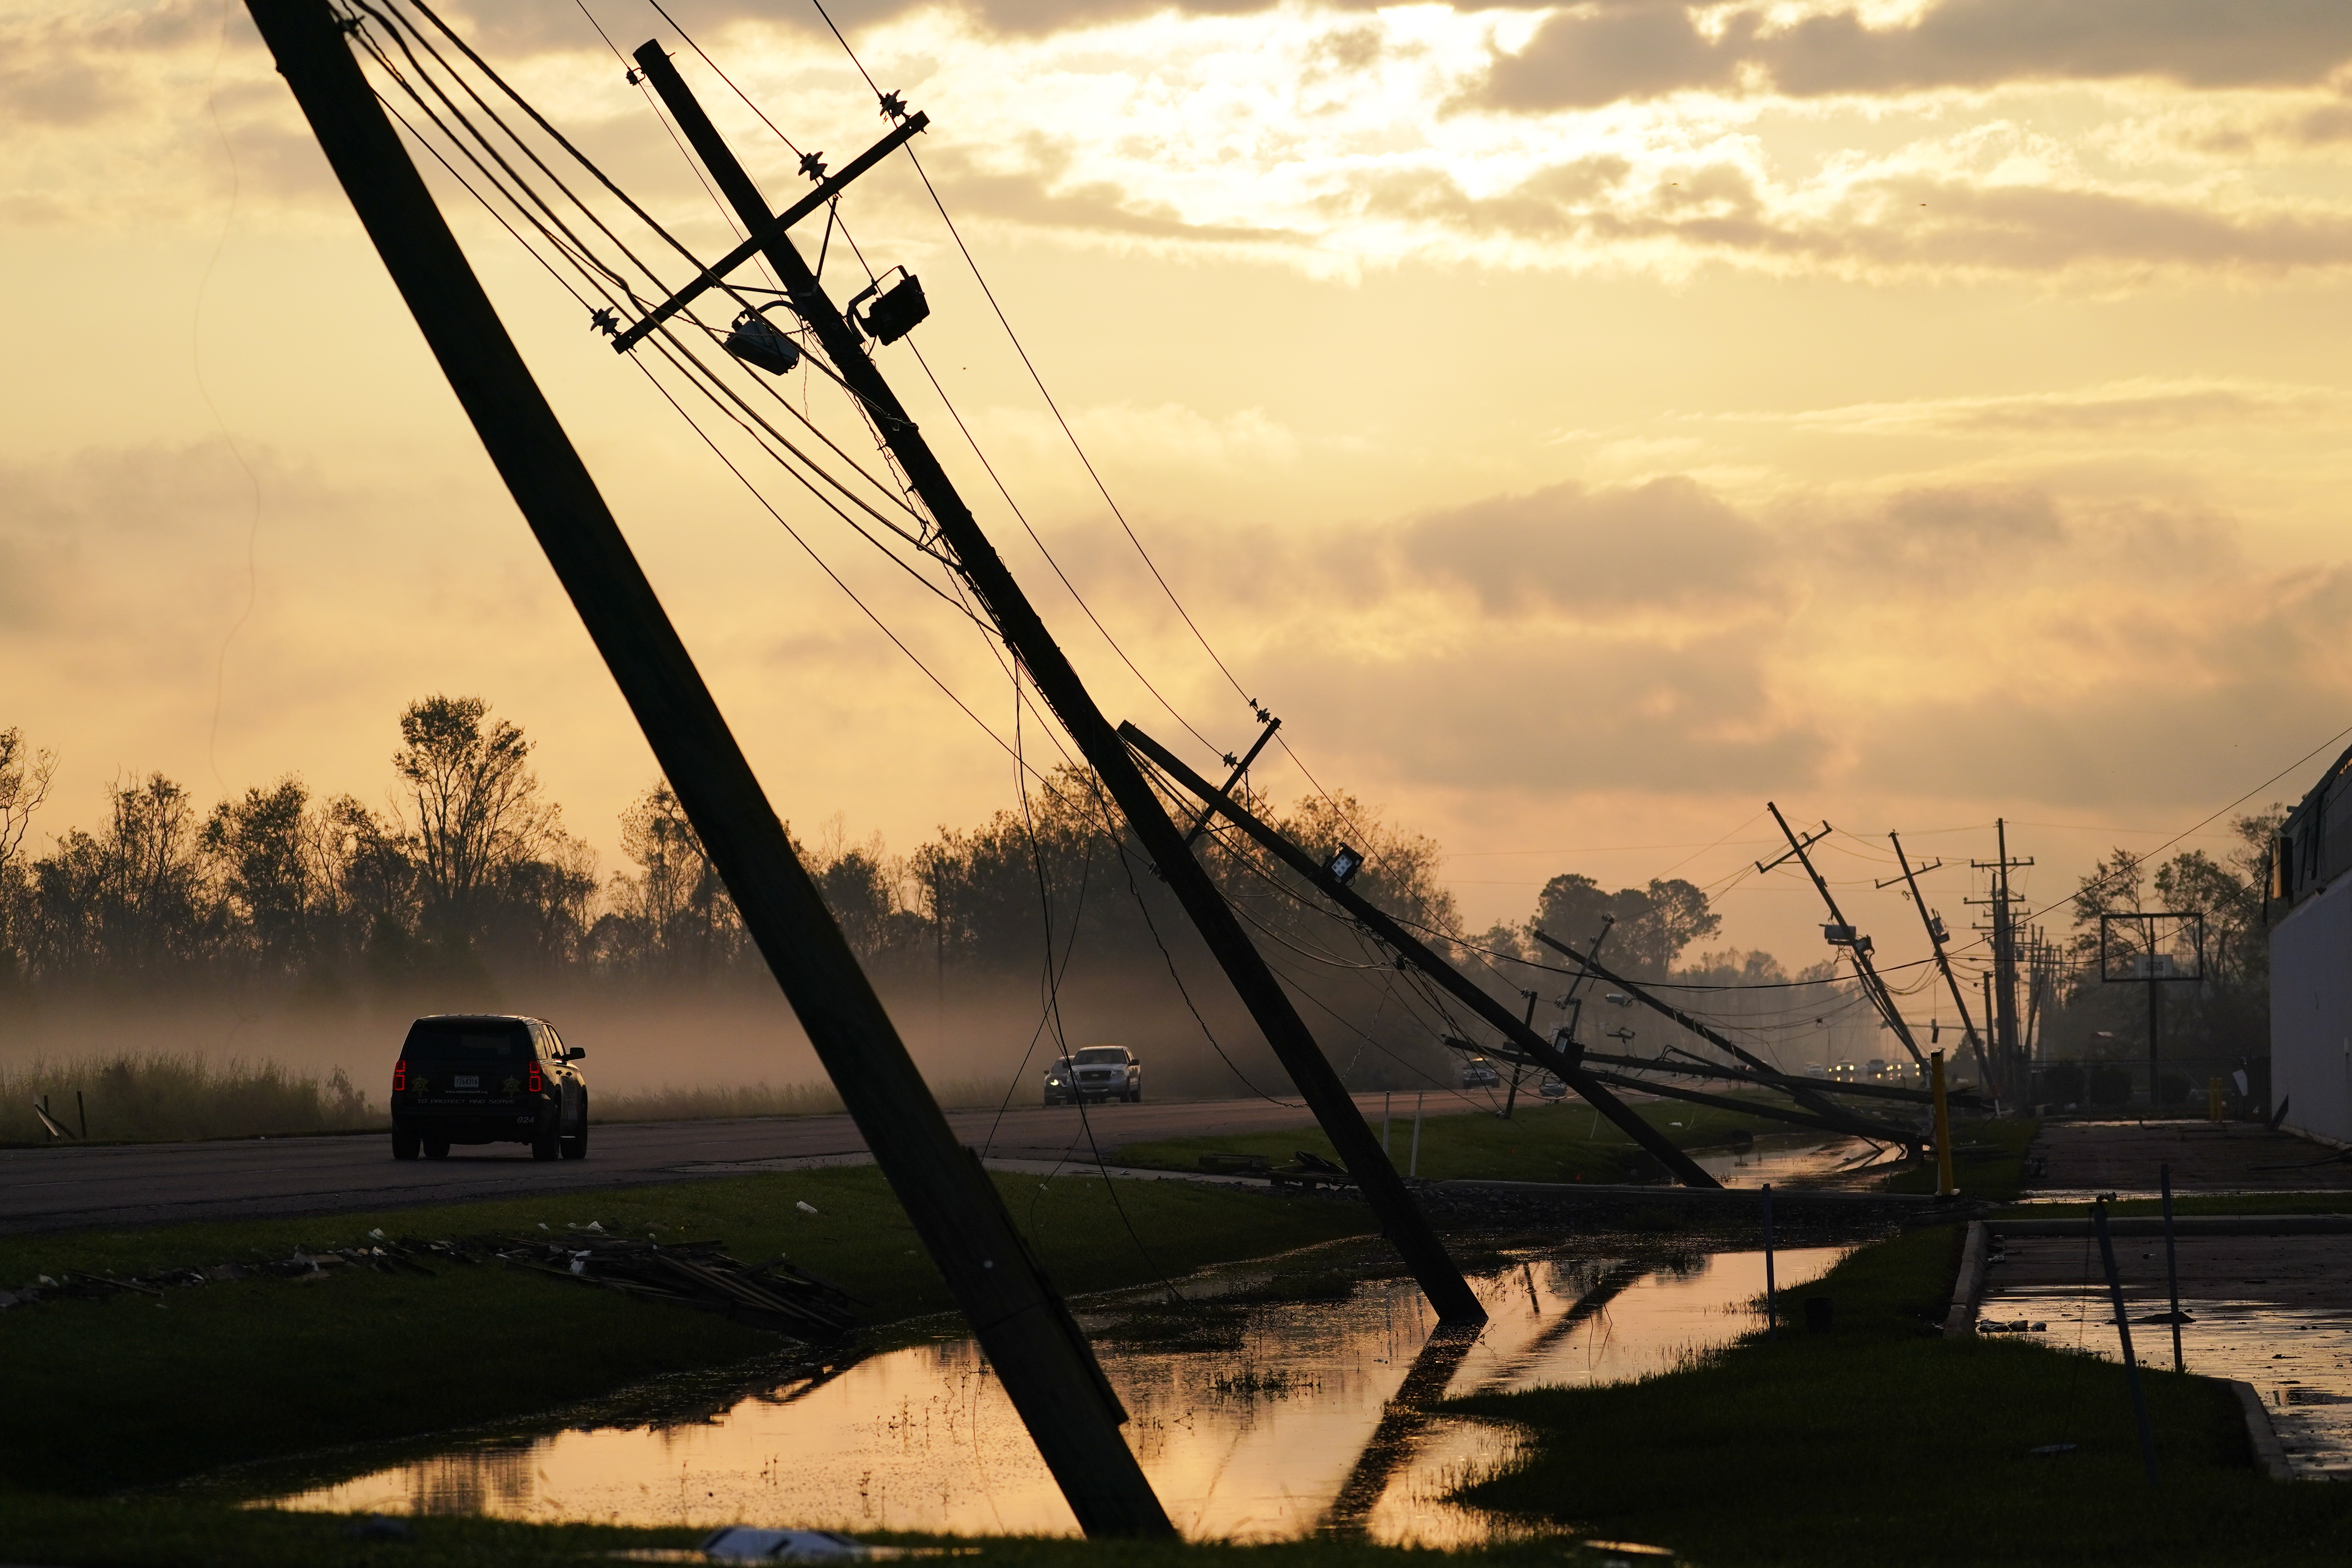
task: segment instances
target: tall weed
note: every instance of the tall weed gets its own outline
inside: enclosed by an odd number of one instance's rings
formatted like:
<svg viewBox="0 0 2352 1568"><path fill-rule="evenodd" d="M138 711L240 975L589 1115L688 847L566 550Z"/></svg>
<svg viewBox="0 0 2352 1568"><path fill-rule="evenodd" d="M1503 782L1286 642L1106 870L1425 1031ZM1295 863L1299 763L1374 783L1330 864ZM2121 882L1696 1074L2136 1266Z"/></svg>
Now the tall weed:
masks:
<svg viewBox="0 0 2352 1568"><path fill-rule="evenodd" d="M297 1071L273 1060L215 1062L194 1053L126 1054L58 1061L41 1057L17 1065L0 1064L0 1145L44 1144L57 1141L43 1126L33 1107L46 1099L50 1115L68 1131L79 1134L84 1120L91 1142L164 1141L331 1131L388 1125L383 1112L340 1066L324 1074Z"/></svg>

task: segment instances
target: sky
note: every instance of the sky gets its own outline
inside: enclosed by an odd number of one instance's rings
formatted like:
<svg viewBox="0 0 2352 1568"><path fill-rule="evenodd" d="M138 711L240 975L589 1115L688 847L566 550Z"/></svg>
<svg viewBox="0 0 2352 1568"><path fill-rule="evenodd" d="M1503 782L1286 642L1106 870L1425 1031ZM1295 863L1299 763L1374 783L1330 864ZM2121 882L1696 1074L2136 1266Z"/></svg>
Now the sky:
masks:
<svg viewBox="0 0 2352 1568"><path fill-rule="evenodd" d="M2231 804L2296 798L2352 727L2342 426L2352 395L2352 8L2312 0L1925 0L1497 5L844 2L837 43L812 4L511 0L439 14L696 257L723 252L734 233L617 55L658 37L776 203L804 187L782 137L838 164L884 130L865 76L929 115L915 169L898 157L853 186L824 254L836 298L892 265L920 276L934 314L877 357L1110 716L1133 718L1206 768L1252 738L1254 698L1285 721L1265 790L1342 789L1438 841L1467 920L1524 919L1547 876L1578 870L1612 886L1680 875L1717 889L1727 943L1819 958L1818 902L1790 871L1744 872L1776 839L1764 803L1837 829L1824 863L1886 959L1925 952L1914 915L1881 889L1897 829L1956 929L2002 816L2037 904L2056 900L2109 845L2156 847ZM0 255L15 297L0 413L0 720L60 759L37 837L100 816L110 780L161 769L209 799L283 775L383 802L400 706L430 690L479 694L524 728L571 827L615 865L618 813L655 775L647 752L238 6L0 6ZM688 399L744 482L522 245L437 167L434 189L785 816L803 836L913 844L1017 803L1013 748L1045 767L1056 752L971 620ZM773 388L871 472L874 445L836 389L803 372ZM2226 816L2177 841L2218 851Z"/></svg>

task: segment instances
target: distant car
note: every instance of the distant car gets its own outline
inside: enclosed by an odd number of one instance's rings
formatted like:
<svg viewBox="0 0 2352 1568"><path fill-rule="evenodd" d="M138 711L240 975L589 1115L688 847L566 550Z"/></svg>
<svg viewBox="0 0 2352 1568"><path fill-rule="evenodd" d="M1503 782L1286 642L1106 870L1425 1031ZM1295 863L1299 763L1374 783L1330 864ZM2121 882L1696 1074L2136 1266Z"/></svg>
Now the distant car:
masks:
<svg viewBox="0 0 2352 1568"><path fill-rule="evenodd" d="M1104 1102L1113 1100L1139 1103L1143 1097L1142 1069L1139 1060L1125 1047L1110 1046L1083 1047L1072 1057L1058 1059L1045 1074L1044 1103L1048 1106L1085 1101Z"/></svg>
<svg viewBox="0 0 2352 1568"><path fill-rule="evenodd" d="M1546 1100L1559 1100L1567 1097L1568 1088L1564 1081L1554 1074L1548 1072L1542 1078L1538 1089L1539 1096Z"/></svg>
<svg viewBox="0 0 2352 1568"><path fill-rule="evenodd" d="M1499 1087L1502 1079L1496 1068L1483 1057L1473 1057L1465 1061L1461 1072L1461 1086L1465 1089Z"/></svg>
<svg viewBox="0 0 2352 1568"><path fill-rule="evenodd" d="M553 1027L542 1020L524 1016L455 1015L421 1017L412 1025L394 1069L391 1100L393 1157L446 1159L453 1145L511 1142L528 1144L535 1160L583 1159L587 1150L587 1089L577 1063L586 1052L563 1045Z"/></svg>

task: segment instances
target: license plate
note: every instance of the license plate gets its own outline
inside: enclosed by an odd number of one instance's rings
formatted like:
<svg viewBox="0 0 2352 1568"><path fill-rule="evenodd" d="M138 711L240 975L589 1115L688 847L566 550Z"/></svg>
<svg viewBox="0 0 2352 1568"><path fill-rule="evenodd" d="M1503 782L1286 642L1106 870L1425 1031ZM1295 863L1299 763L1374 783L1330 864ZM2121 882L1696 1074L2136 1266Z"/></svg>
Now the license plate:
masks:
<svg viewBox="0 0 2352 1568"><path fill-rule="evenodd" d="M458 1089L479 1089L480 1080L478 1075L474 1076L457 1076L453 1079L453 1087Z"/></svg>

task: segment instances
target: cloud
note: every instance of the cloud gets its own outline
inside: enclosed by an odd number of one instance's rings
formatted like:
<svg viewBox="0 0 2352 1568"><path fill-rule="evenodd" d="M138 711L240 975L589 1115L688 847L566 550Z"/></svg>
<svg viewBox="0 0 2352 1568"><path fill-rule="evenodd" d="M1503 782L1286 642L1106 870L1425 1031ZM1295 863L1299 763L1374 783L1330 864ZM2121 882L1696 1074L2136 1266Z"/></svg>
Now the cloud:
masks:
<svg viewBox="0 0 2352 1568"><path fill-rule="evenodd" d="M2199 378L2137 378L2064 391L2021 395L1970 396L1849 405L1766 418L1801 427L1858 434L2028 435L2055 437L2200 428L2253 421L2300 423L2332 417L2341 406L2343 395L2326 387Z"/></svg>
<svg viewBox="0 0 2352 1568"><path fill-rule="evenodd" d="M1635 488L1596 491L1570 482L1521 496L1496 497L1414 520L1402 529L1396 546L1407 571L1423 581L1456 584L1468 589L1489 614L1523 614L1576 606L1605 616L1649 608L1681 608L1757 592L1771 542L1760 528L1687 478L1662 478Z"/></svg>
<svg viewBox="0 0 2352 1568"><path fill-rule="evenodd" d="M1500 56L1479 100L1489 106L1524 111L1589 107L1695 90L1808 97L1986 89L2009 83L2158 79L2195 89L2316 84L2352 57L2352 11L2329 0L1940 0L1906 19L1874 24L1859 6L1839 5L1780 25L1769 6L1748 6L1726 14L1664 0L1589 0L1550 14L1522 50Z"/></svg>
<svg viewBox="0 0 2352 1568"><path fill-rule="evenodd" d="M1212 629L1281 710L1311 715L1334 771L1391 788L1491 795L1629 791L1676 797L1808 788L2074 804L2195 802L2244 772L2244 758L2267 739L2332 728L2352 701L2352 659L2336 630L2352 610L2352 565L2273 571L2248 557L2232 518L2209 509L2003 482L1891 483L1862 496L1793 493L1750 508L1679 474L1615 489L1566 484L1307 538L1253 536L1248 552L1282 593L1220 604L1235 626ZM1234 554L1230 531L1164 535L1163 562L1183 581L1199 562Z"/></svg>

